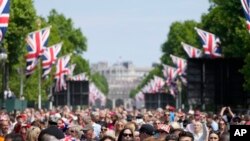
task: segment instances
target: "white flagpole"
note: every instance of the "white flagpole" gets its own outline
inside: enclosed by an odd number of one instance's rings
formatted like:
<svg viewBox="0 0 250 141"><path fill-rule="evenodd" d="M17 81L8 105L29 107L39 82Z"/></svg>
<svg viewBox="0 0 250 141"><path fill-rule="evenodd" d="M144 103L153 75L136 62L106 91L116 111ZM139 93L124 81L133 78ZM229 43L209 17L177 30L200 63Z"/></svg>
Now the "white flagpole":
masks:
<svg viewBox="0 0 250 141"><path fill-rule="evenodd" d="M41 67L40 64L41 66L41 62L39 58L38 63L38 109L41 109L41 69L40 71ZM39 31L41 24L41 20L38 18L36 21L38 28Z"/></svg>

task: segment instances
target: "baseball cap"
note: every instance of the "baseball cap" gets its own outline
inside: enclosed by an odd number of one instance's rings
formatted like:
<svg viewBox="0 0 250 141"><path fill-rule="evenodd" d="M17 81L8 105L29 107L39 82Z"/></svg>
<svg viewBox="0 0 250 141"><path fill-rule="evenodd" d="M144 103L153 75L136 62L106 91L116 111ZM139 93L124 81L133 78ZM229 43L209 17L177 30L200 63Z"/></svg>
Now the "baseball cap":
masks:
<svg viewBox="0 0 250 141"><path fill-rule="evenodd" d="M63 132L55 126L49 126L49 127L41 131L41 132L38 137L38 141L41 141L43 136L43 135L47 134L53 136L58 139L63 139L65 137Z"/></svg>
<svg viewBox="0 0 250 141"><path fill-rule="evenodd" d="M139 130L140 133L145 133L149 135L154 135L155 134L155 130L153 126L149 124L143 124Z"/></svg>

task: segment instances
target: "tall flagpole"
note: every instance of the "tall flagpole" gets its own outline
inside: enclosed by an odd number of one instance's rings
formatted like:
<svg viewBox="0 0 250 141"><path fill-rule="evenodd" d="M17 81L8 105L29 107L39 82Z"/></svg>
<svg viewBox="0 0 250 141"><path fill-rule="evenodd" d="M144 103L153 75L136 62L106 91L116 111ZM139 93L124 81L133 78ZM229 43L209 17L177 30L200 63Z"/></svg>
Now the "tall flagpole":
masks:
<svg viewBox="0 0 250 141"><path fill-rule="evenodd" d="M41 63L39 58L38 61L38 109L41 109ZM41 25L41 21L39 17L36 21L37 27L38 25L38 30L39 30Z"/></svg>

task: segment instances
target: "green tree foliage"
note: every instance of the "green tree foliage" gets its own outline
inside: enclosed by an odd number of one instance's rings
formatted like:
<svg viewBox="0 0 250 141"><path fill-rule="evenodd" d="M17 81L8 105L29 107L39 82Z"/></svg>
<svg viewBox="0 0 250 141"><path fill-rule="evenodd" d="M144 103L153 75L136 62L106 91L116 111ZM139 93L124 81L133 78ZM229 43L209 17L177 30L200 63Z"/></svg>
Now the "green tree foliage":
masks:
<svg viewBox="0 0 250 141"><path fill-rule="evenodd" d="M171 54L178 55L176 56L184 57L184 51L181 46L180 42L185 42L196 47L201 48L202 45L198 38L197 34L194 28L196 26L209 32L213 33L219 37L221 41L221 45L223 49L223 53L224 57L240 57L245 59L245 64L241 71L243 73L245 80L244 88L250 92L250 70L249 72L250 66L250 37L249 33L246 28L246 24L243 9L240 0L235 0L231 1L225 0L210 0L210 6L208 14L203 14L201 18L201 23L196 23L195 21L175 22L171 25L166 41L162 46L163 55L161 58L162 63L169 64L173 64L169 56Z"/></svg>
<svg viewBox="0 0 250 141"><path fill-rule="evenodd" d="M215 34L220 37L222 43L223 51L224 56L228 58L229 57L239 57L245 59L245 64L242 69L241 71L243 74L245 79L244 88L249 91L250 91L250 71L249 73L250 65L249 63L250 59L250 45L249 47L250 41L250 36L246 28L246 24L243 9L240 0L235 1L219 0L211 0L211 4L212 6L209 13L202 16L202 20L201 25L202 28L211 32Z"/></svg>
<svg viewBox="0 0 250 141"><path fill-rule="evenodd" d="M225 57L245 57L250 50L249 43L250 45L250 37L248 31L246 30L246 26L245 19L242 7L240 1L236 1L216 0L212 0L212 5L214 6L210 8L210 12L209 13L202 16L202 19L201 26L203 29L213 33L219 37L221 41L223 49L223 53Z"/></svg>
<svg viewBox="0 0 250 141"><path fill-rule="evenodd" d="M145 76L145 77L139 85L134 89L130 92L130 97L135 97L135 96L143 87L147 85L150 80L154 78L154 76L161 76L161 71L162 69L160 65L157 65L156 67L151 70L147 76Z"/></svg>
<svg viewBox="0 0 250 141"><path fill-rule="evenodd" d="M86 39L83 35L83 34L79 28L75 29L72 21L70 18L68 19L62 14L57 13L56 10L52 9L48 18L48 23L53 26L52 27L51 36L54 37L50 40L54 41L52 43L60 41L63 41L63 47L61 53L63 54L72 53L77 55L81 55L87 50Z"/></svg>
<svg viewBox="0 0 250 141"><path fill-rule="evenodd" d="M98 89L104 93L106 96L108 94L109 90L108 83L105 77L99 73L95 73L91 75L91 81L94 82Z"/></svg>
<svg viewBox="0 0 250 141"><path fill-rule="evenodd" d="M49 38L49 42L48 47L59 42L63 41L63 45L62 50L58 56L62 56L68 54L72 54L71 63L76 63L77 65L75 71L76 73L87 72L87 74L90 74L88 62L82 57L83 53L88 49L86 44L87 40L79 28L75 28L71 19L67 18L63 15L58 13L54 10L52 10L47 18L37 16L36 11L33 4L33 1L29 0L21 1L23 0L14 0L16 1L11 1L10 20L7 33L4 39L3 46L7 49L8 53L8 57L9 79L9 86L14 93L18 96L20 91L20 82L21 78L23 79L24 93L25 98L29 100L37 100L38 86L38 74L41 70L36 69L35 73L31 75L32 76L25 80L25 71L26 64L24 56L27 52L25 39L28 33L32 32L38 29L37 22L36 24L37 19L41 19L41 29L52 24L51 32ZM42 81L42 95L45 99L49 87L53 81L52 76L48 79ZM53 67L52 75L55 70Z"/></svg>
<svg viewBox="0 0 250 141"><path fill-rule="evenodd" d="M23 0L14 0L16 1L11 1L10 10L10 18L7 32L2 46L3 46L7 49L8 55L8 60L6 66L8 71L7 72L6 76L9 76L9 84L8 82L10 89L15 92L14 93L18 95L20 89L20 85L19 81L22 76L20 73L21 67L22 69L25 65L24 55L26 50L25 45L25 41L24 41L26 36L31 30L35 29L36 12L32 2L31 0L21 1Z"/></svg>
<svg viewBox="0 0 250 141"><path fill-rule="evenodd" d="M197 35L194 29L195 26L197 26L197 22L193 21L186 21L184 22L175 22L170 26L170 30L166 40L163 44L162 47L163 56L161 58L162 63L172 65L172 61L170 57L170 54L176 55L180 57L186 58L187 55L186 54L182 47L181 42L184 42L196 47L198 47L199 43Z"/></svg>

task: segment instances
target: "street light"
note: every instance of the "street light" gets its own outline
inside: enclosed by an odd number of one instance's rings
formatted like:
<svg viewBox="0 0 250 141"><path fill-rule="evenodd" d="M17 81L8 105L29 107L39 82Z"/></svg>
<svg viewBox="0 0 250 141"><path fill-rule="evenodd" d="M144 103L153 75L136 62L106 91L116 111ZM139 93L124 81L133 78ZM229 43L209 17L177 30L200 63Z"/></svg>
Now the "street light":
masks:
<svg viewBox="0 0 250 141"><path fill-rule="evenodd" d="M5 69L6 71L5 67L5 63L7 59L7 54L5 48L1 47L0 48L0 61L2 64L2 69L3 67L2 71L3 69L2 74L2 107L5 107L5 101L4 92L6 89L6 78Z"/></svg>

